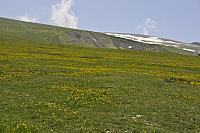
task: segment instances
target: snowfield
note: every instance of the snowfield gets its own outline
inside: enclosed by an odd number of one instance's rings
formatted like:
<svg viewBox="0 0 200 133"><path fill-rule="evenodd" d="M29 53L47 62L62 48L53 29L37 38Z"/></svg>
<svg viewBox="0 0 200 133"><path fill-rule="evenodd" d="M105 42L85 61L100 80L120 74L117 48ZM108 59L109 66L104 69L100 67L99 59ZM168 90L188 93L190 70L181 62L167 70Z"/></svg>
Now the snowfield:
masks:
<svg viewBox="0 0 200 133"><path fill-rule="evenodd" d="M184 48L181 50L183 50L191 52L197 52L195 50L191 49Z"/></svg>
<svg viewBox="0 0 200 133"><path fill-rule="evenodd" d="M126 39L138 42L149 44L154 44L161 45L169 47L172 47L182 50L195 53L195 52L200 53L198 52L196 51L200 51L200 47L198 46L194 46L188 43L186 43L175 41L170 40L166 39L162 39L157 37L151 36L136 35L132 34L128 34L114 33L108 33L108 32L104 34L108 35L113 36L120 38ZM132 46L128 46L129 49L133 48Z"/></svg>

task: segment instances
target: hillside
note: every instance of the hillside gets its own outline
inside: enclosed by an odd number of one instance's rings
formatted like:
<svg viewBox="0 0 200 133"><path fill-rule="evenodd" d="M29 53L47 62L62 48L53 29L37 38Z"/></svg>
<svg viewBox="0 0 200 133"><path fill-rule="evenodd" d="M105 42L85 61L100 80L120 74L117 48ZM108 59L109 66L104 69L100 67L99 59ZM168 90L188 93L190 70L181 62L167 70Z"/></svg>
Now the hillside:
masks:
<svg viewBox="0 0 200 133"><path fill-rule="evenodd" d="M194 42L190 44L195 45L200 46L200 42Z"/></svg>
<svg viewBox="0 0 200 133"><path fill-rule="evenodd" d="M0 19L0 120L0 133L29 133L70 132L125 133L166 133L189 132L196 133L200 132L200 59L196 56L181 55L167 51L175 48L158 45L152 45L127 39L94 32L76 30L22 22L5 19ZM138 51L125 49L125 45L128 46L133 43L143 48ZM161 52L147 52L143 46L149 47L153 50L157 49ZM99 41L90 42L94 36ZM81 35L76 38L76 34ZM124 50L120 48L124 46Z"/></svg>
<svg viewBox="0 0 200 133"><path fill-rule="evenodd" d="M192 48L184 45L183 44L184 48L180 48L174 47L175 45L168 45L169 39L167 43L164 42L164 45L159 45L154 39L154 42L149 44L150 43L142 42L138 41L137 39L135 40L113 36L108 35L104 33L100 33L88 31L79 30L52 26L47 25L30 23L13 20L2 18L0 18L0 40L1 40L5 42L13 42L32 43L55 44L71 45L76 46L91 47L102 48L125 49L143 51L165 52L176 53L190 55L197 55L198 51L194 52L194 51L195 50L191 51ZM140 38L138 39L145 38L151 38L151 37L140 35L135 36ZM195 47L195 49L199 50L200 52L200 47Z"/></svg>

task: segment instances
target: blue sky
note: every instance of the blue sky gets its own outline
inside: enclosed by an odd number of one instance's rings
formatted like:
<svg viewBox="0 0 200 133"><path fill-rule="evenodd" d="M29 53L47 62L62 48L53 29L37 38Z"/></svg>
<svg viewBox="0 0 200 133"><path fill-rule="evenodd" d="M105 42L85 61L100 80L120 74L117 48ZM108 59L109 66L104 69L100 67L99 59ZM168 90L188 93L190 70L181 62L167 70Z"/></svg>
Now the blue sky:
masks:
<svg viewBox="0 0 200 133"><path fill-rule="evenodd" d="M0 16L8 18L24 20L25 21L32 21L36 22L69 27L90 30L94 31L109 32L118 32L135 33L146 34L189 42L196 41L200 41L200 0L133 0L0 0Z"/></svg>

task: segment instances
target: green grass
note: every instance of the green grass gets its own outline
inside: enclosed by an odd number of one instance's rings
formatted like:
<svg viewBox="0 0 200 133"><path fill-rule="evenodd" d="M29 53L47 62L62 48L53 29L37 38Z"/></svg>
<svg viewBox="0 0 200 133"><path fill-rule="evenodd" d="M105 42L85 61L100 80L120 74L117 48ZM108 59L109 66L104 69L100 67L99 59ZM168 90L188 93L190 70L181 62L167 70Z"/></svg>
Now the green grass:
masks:
<svg viewBox="0 0 200 133"><path fill-rule="evenodd" d="M175 54L127 51L123 50L102 49L74 47L70 46L27 43L11 43L2 41L0 44L0 132L25 132L23 133L32 132L106 132L125 132L129 133L134 132L149 133L158 132L162 133L189 132L200 132L200 57L186 56Z"/></svg>

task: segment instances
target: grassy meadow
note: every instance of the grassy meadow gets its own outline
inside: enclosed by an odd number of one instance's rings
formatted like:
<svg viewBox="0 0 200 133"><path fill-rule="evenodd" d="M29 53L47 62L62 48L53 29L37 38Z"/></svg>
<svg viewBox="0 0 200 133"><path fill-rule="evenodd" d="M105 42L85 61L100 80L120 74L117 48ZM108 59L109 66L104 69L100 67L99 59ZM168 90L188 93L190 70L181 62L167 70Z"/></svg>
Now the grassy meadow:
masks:
<svg viewBox="0 0 200 133"><path fill-rule="evenodd" d="M66 132L78 132L82 133L87 132L96 133L94 132L111 133L169 133L186 132L191 133L200 132L200 59L199 57L165 53L141 52L122 50L86 48L58 45L23 43L6 43L0 42L0 133L15 132L17 133L42 132L46 133L51 132L61 133Z"/></svg>

